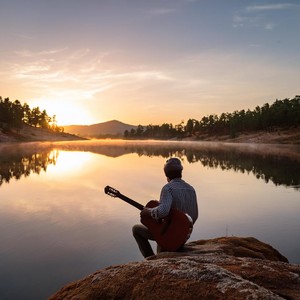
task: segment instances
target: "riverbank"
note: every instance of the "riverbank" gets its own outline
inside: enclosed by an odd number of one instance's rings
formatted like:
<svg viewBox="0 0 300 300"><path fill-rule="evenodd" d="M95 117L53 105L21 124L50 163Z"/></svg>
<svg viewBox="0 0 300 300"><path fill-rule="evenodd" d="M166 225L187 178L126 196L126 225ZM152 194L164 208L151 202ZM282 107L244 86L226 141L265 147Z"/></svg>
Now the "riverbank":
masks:
<svg viewBox="0 0 300 300"><path fill-rule="evenodd" d="M42 128L37 128L24 124L22 129L17 130L13 129L8 130L4 132L0 130L0 142L14 142L47 141L59 141L78 140L82 140L86 139L75 135L67 133L61 132L54 132L48 129Z"/></svg>

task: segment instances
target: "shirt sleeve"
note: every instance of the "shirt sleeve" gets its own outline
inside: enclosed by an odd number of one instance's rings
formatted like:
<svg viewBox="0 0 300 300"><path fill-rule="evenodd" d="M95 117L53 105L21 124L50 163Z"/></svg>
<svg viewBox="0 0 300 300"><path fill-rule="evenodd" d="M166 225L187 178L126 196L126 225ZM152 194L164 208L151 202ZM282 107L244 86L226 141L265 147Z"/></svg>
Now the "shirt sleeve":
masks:
<svg viewBox="0 0 300 300"><path fill-rule="evenodd" d="M173 199L170 187L164 186L161 191L159 203L160 204L156 207L151 209L151 217L157 220L167 216L168 215L171 208Z"/></svg>

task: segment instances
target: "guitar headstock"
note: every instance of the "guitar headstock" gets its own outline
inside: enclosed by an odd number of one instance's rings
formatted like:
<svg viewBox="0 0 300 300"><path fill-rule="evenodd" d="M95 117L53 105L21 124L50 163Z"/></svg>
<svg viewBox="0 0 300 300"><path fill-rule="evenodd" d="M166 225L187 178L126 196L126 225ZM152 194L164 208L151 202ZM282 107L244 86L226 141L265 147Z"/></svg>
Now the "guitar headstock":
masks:
<svg viewBox="0 0 300 300"><path fill-rule="evenodd" d="M121 193L117 190L109 186L107 186L104 188L104 192L110 196L114 197L118 197L120 194Z"/></svg>

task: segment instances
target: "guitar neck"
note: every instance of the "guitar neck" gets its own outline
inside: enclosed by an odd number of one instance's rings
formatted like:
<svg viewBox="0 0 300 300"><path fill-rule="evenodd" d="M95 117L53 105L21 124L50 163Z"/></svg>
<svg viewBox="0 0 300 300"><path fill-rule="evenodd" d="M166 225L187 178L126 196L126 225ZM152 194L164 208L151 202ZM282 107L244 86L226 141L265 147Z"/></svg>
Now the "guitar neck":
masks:
<svg viewBox="0 0 300 300"><path fill-rule="evenodd" d="M144 206L135 201L120 193L116 196L119 198L123 200L133 206L140 210L141 210L145 207Z"/></svg>

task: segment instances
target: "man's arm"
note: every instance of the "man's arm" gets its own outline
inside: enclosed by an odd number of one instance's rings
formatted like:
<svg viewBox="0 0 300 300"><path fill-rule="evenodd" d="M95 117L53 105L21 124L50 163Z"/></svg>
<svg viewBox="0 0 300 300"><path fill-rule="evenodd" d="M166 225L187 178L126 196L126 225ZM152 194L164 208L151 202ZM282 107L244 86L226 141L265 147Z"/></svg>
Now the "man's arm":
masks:
<svg viewBox="0 0 300 300"><path fill-rule="evenodd" d="M164 186L162 189L160 196L159 205L156 207L150 209L150 214L152 218L157 220L167 216L168 215L172 205L172 198L171 191L169 187ZM145 212L145 213L149 213L149 212Z"/></svg>

